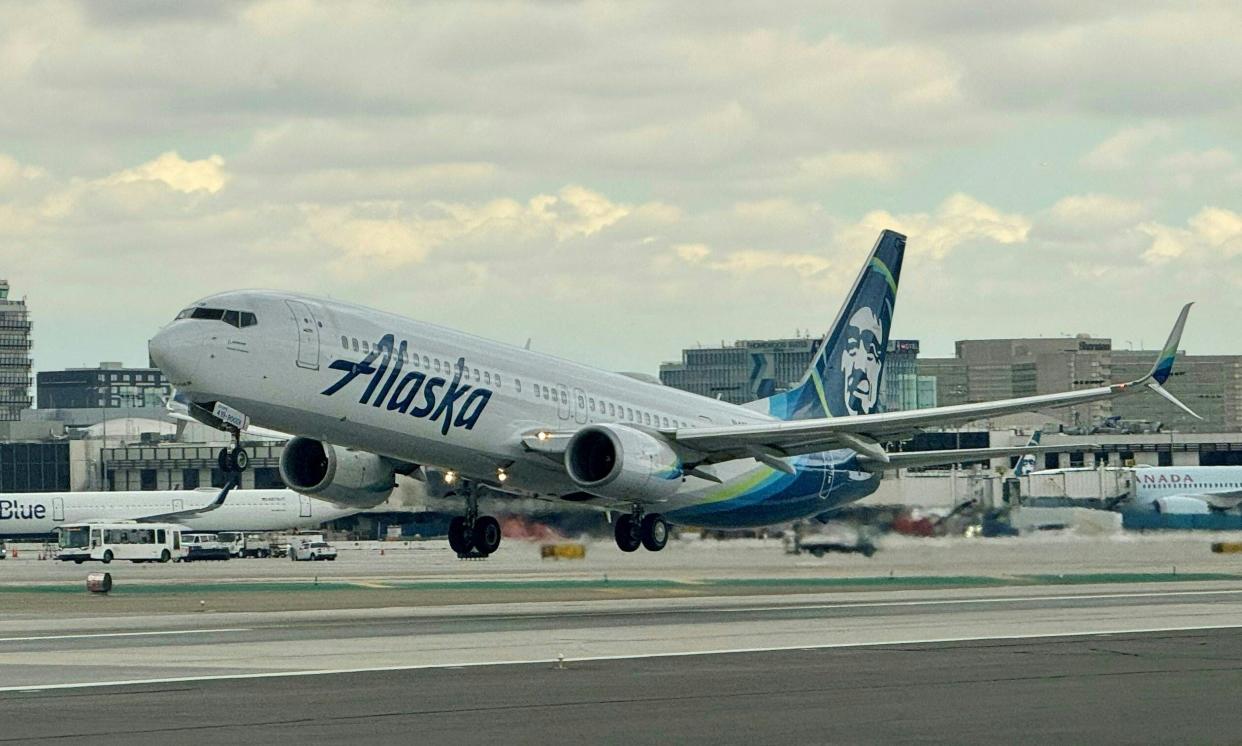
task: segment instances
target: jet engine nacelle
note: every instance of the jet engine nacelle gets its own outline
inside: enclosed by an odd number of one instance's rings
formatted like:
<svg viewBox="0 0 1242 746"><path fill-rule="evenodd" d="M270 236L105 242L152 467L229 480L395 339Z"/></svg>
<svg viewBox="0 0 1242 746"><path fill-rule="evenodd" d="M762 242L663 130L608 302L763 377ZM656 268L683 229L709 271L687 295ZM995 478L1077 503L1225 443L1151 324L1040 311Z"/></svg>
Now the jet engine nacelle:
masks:
<svg viewBox="0 0 1242 746"><path fill-rule="evenodd" d="M565 454L565 463L568 474L583 491L602 497L624 501L653 502L664 500L676 492L682 481L682 464L677 454L668 442L657 436L624 425L602 424L582 428L569 441Z"/></svg>
<svg viewBox="0 0 1242 746"><path fill-rule="evenodd" d="M1153 508L1157 513L1166 514L1180 514L1201 515L1211 513L1211 508L1207 502L1201 499L1189 496L1167 496L1156 498L1153 502Z"/></svg>
<svg viewBox="0 0 1242 746"><path fill-rule="evenodd" d="M286 444L280 459L279 467L282 478L288 487L300 493L318 497L346 507L372 507L385 501L395 487L395 472L391 463L376 455L347 449L309 438L296 437Z"/></svg>

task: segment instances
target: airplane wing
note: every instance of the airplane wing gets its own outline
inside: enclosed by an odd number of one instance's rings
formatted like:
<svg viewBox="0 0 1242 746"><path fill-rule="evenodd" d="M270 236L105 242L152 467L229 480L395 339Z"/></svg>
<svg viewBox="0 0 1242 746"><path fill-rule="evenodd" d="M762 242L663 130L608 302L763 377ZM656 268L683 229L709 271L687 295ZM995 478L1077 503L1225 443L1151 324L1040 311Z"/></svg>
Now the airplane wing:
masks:
<svg viewBox="0 0 1242 746"><path fill-rule="evenodd" d="M870 461L891 464L895 455L885 451L880 443L907 438L925 428L951 426L1001 415L1108 400L1149 389L1161 395L1193 416L1199 417L1162 386L1171 374L1181 336L1192 304L1187 304L1183 309L1156 364L1145 377L1131 382L1068 392L916 410L855 416L683 429L662 433L671 441L687 451L687 461L703 464L751 457L763 461L838 448L851 448ZM965 457L944 452L948 462L969 460ZM1027 446L1008 453L1031 451Z"/></svg>
<svg viewBox="0 0 1242 746"><path fill-rule="evenodd" d="M1180 340L1192 303L1183 308L1156 363L1147 375L1135 381L1075 391L995 401L878 414L656 431L682 453L683 462L694 475L698 466L750 457L775 469L790 472L793 468L783 458L839 448L850 448L857 452L868 469L880 470L945 464L997 457L1092 447L1089 443L901 453L887 452L881 443L906 439L926 428L952 426L1001 415L1101 401L1152 389L1194 417L1200 417L1162 387L1172 372ZM574 432L545 430L524 434L522 440L527 450L555 461L561 459ZM700 471L698 475L710 478L710 472Z"/></svg>
<svg viewBox="0 0 1242 746"><path fill-rule="evenodd" d="M228 495L239 483L239 480L236 475L229 479L216 498L212 502L205 506L146 516L138 518L138 522L175 522L186 519L196 517L215 510L223 506Z"/></svg>

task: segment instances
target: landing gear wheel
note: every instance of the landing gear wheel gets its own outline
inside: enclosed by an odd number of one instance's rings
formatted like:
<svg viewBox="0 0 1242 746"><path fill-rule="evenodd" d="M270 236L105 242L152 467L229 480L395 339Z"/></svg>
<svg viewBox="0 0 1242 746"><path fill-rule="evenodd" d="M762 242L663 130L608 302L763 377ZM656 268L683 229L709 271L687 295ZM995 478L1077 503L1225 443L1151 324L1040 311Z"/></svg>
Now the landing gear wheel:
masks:
<svg viewBox="0 0 1242 746"><path fill-rule="evenodd" d="M658 552L666 546L669 535L669 528L667 523L660 514L653 513L645 516L641 523L641 538L642 544L648 551Z"/></svg>
<svg viewBox="0 0 1242 746"><path fill-rule="evenodd" d="M487 556L495 552L501 543L502 534L499 522L492 516L482 516L476 522L474 528L474 546L482 555Z"/></svg>
<svg viewBox="0 0 1242 746"><path fill-rule="evenodd" d="M232 451L229 457L234 471L238 473L244 472L249 467L249 457L247 451L243 448L237 445Z"/></svg>
<svg viewBox="0 0 1242 746"><path fill-rule="evenodd" d="M468 525L465 518L461 516L457 516L452 519L449 526L448 535L450 546L454 552L460 556L466 554L471 550L474 538L473 532Z"/></svg>
<svg viewBox="0 0 1242 746"><path fill-rule="evenodd" d="M220 471L226 473L226 474L232 472L232 467L229 449L223 447L218 453L217 460Z"/></svg>
<svg viewBox="0 0 1242 746"><path fill-rule="evenodd" d="M615 525L615 537L617 545L622 551L627 553L636 551L642 544L639 524L631 516L625 515L618 518Z"/></svg>

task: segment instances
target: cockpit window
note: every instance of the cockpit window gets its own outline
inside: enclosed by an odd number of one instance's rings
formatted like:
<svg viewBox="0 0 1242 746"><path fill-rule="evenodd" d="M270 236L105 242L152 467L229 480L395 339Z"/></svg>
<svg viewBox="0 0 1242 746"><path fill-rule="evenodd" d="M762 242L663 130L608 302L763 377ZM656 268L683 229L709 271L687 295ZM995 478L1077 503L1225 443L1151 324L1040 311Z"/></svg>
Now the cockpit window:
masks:
<svg viewBox="0 0 1242 746"><path fill-rule="evenodd" d="M187 319L222 321L234 327L242 328L257 325L257 316L252 312L200 307L192 307L183 310L177 315L176 320Z"/></svg>

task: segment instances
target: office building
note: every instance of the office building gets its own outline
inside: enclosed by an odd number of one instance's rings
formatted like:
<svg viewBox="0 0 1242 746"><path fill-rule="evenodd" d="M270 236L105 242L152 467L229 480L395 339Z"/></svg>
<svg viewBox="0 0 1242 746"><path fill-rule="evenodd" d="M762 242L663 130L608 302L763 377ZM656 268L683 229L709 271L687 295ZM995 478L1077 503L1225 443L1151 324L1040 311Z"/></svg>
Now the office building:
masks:
<svg viewBox="0 0 1242 746"><path fill-rule="evenodd" d="M74 368L58 371L44 371L37 374L37 399L39 409L148 408L162 406L165 398L171 395L171 386L158 368L127 368L117 362L102 362L97 368Z"/></svg>
<svg viewBox="0 0 1242 746"><path fill-rule="evenodd" d="M0 280L0 422L14 422L19 420L21 411L31 406L30 388L31 384L31 324L25 300L11 299L8 280Z"/></svg>
<svg viewBox="0 0 1242 746"><path fill-rule="evenodd" d="M1097 387L1112 381L1112 345L1109 339L1080 335L1070 338L997 339L957 341L955 358L919 358L918 374L935 379L938 403L944 405L982 402ZM1049 415L1072 426L1088 427L1112 415L1112 402L1105 401L1048 411Z"/></svg>

